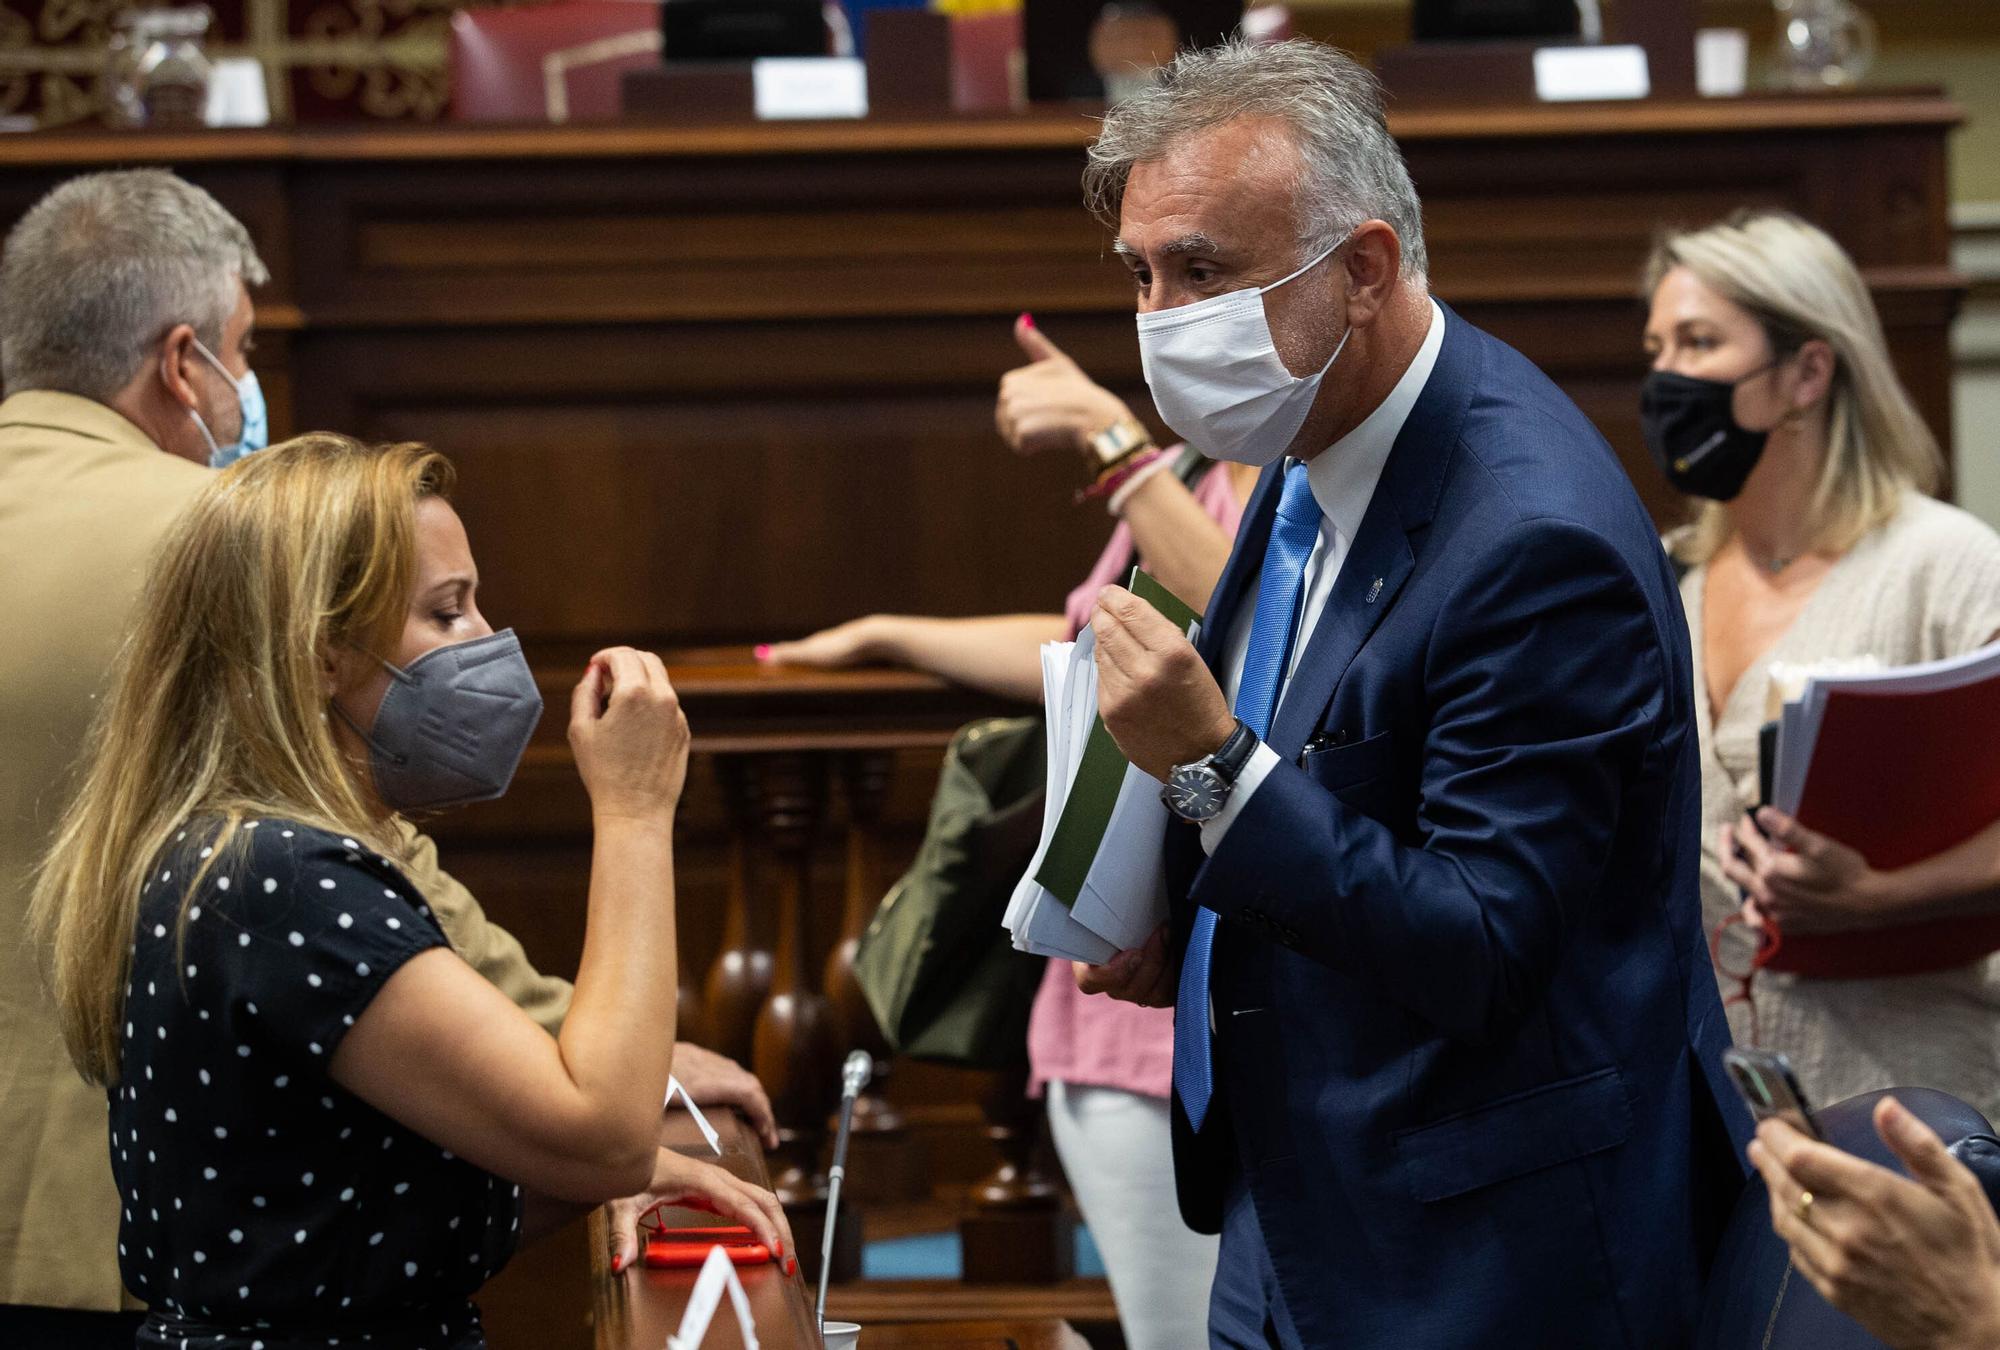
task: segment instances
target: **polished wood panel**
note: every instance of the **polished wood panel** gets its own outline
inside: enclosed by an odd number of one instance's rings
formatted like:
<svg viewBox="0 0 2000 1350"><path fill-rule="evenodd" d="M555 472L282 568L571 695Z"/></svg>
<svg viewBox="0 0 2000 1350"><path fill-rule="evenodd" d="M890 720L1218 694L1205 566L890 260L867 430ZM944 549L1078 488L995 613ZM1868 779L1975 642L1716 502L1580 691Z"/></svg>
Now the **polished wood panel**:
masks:
<svg viewBox="0 0 2000 1350"><path fill-rule="evenodd" d="M699 1271L638 1268L616 1275L609 1270L609 1231L603 1210L592 1215L588 1231L595 1346L600 1350L657 1350L676 1334ZM751 1308L758 1344L777 1350L819 1346L811 1296L798 1270L788 1276L776 1263L736 1267ZM685 1155L715 1162L755 1186L771 1188L762 1151L753 1133L735 1113L717 1113L710 1123L716 1127L723 1152L717 1159L685 1112L669 1117L664 1143ZM735 1350L745 1344L726 1297L702 1345L717 1350ZM671 1208L662 1211L663 1225L673 1228L720 1226L724 1221L695 1210Z"/></svg>
<svg viewBox="0 0 2000 1350"><path fill-rule="evenodd" d="M267 360L279 423L435 440L465 463L464 505L498 611L540 650L549 640L756 641L813 628L870 608L949 613L1050 608L1102 543L1106 522L1071 506L1072 465L1002 455L989 428L994 377L1019 360L1006 325L1023 308L1145 414L1125 279L1079 205L1078 168L1095 124L1088 109L1046 108L1020 117L877 119L841 124L325 128L150 136L56 133L0 139L0 220L69 171L115 163L175 163L246 218L273 266L264 319L291 328ZM1889 319L1899 364L1933 426L1949 437L1949 371L1943 333L1961 288L1948 263L1944 139L1959 111L1934 92L1507 107L1397 107L1391 118L1424 199L1436 290L1549 369L1604 426L1663 521L1679 511L1641 455L1636 426L1638 261L1661 224L1700 222L1741 204L1787 205L1827 224L1867 269Z"/></svg>
<svg viewBox="0 0 2000 1350"><path fill-rule="evenodd" d="M893 1321L908 1324L1001 1318L1056 1317L1078 1325L1116 1324L1116 1309L1104 1279L1071 1279L1055 1285L1007 1288L966 1286L946 1281L869 1281L830 1291L827 1308L828 1318L855 1322L871 1329Z"/></svg>
<svg viewBox="0 0 2000 1350"><path fill-rule="evenodd" d="M1080 1350L1081 1342L1060 1317L1102 1322L1112 1315L1103 1281L1083 1281L1068 1289L988 1291L968 1298L923 1282L883 1282L870 1297L829 1298L829 1319L862 1320L864 1345L912 1350L931 1347L977 1350ZM595 1350L657 1350L677 1331L699 1271L639 1268L617 1275L608 1269L609 1233L603 1210L592 1214L585 1233L567 1229L560 1239L586 1249ZM807 1350L818 1345L811 1289L800 1272L787 1276L775 1265L738 1267L760 1344L770 1350ZM664 1142L687 1156L714 1160L740 1178L768 1189L772 1183L756 1138L738 1115L718 1113L713 1119L724 1153L716 1159L686 1114L669 1116ZM743 1345L740 1331L726 1299L703 1345L720 1350ZM697 1211L670 1208L662 1213L665 1226L697 1228L719 1225L724 1221ZM498 1345L511 1328L488 1302L489 1331Z"/></svg>

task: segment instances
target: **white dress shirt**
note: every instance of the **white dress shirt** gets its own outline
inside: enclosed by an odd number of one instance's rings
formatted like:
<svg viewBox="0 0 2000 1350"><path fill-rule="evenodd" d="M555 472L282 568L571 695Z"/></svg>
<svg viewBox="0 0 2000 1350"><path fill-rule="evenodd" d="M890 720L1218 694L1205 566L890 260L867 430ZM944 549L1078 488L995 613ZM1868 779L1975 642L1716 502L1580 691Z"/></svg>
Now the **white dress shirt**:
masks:
<svg viewBox="0 0 2000 1350"><path fill-rule="evenodd" d="M1427 333L1414 359L1385 399L1359 425L1310 461L1306 468L1312 492L1322 514L1320 537L1306 563L1302 601L1285 674L1272 713L1282 706L1283 693L1318 624L1378 484L1384 466L1396 440L1434 368L1443 341L1445 318L1433 299ZM1243 769L1221 812L1200 826L1202 847L1210 855L1278 760L1276 752L1260 741ZM1253 575L1238 605L1225 650L1224 694L1233 709L1242 681L1261 578Z"/></svg>

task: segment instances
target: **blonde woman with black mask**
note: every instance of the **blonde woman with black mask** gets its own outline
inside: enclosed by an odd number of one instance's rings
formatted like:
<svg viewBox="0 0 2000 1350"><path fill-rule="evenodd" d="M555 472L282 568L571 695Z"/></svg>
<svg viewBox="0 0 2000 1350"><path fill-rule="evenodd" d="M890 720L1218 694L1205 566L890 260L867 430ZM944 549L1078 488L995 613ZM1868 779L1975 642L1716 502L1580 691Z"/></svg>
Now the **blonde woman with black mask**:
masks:
<svg viewBox="0 0 2000 1350"><path fill-rule="evenodd" d="M1981 521L1933 498L1943 468L1936 442L1894 373L1884 332L1862 275L1831 237L1795 216L1766 210L1664 237L1648 265L1644 418L1649 445L1671 482L1701 501L1692 524L1668 538L1685 571L1681 591L1691 631L1703 769L1702 903L1711 930L1740 912L1789 934L1850 930L2000 909L2000 821L1947 852L1892 871L1875 870L1846 842L1811 831L1772 807L1758 808L1758 740L1776 663L1807 668L1868 657L1889 667L1962 654L2000 636L2000 538ZM1729 1007L1734 1036L1787 1052L1811 1097L1826 1103L1873 1089L1916 1084L1950 1091L1994 1116L2000 1109L2000 957L1951 970L1899 977L1823 980L1764 970L1754 976L1755 1023L1740 1000ZM1719 939L1725 999L1736 995L1756 942L1749 924L1728 924Z"/></svg>
<svg viewBox="0 0 2000 1350"><path fill-rule="evenodd" d="M541 700L512 633L494 633L477 607L477 570L449 496L452 466L420 446L369 447L319 434L243 460L208 486L164 541L74 798L38 882L32 913L48 949L65 1040L82 1073L109 1090L111 1157L123 1204L118 1246L126 1285L152 1308L140 1346L284 1347L345 1342L464 1349L484 1345L471 1294L525 1241L587 1207L612 1200L626 1254L637 1215L659 1201L693 1202L747 1224L788 1262L789 1233L773 1196L658 1147L660 1107L670 1071L676 956L672 830L689 752L687 728L660 660L624 647L597 653L571 699L568 736L592 804L595 837L584 946L572 1012L553 1039L458 957L398 864L398 813L500 795L539 716Z"/></svg>

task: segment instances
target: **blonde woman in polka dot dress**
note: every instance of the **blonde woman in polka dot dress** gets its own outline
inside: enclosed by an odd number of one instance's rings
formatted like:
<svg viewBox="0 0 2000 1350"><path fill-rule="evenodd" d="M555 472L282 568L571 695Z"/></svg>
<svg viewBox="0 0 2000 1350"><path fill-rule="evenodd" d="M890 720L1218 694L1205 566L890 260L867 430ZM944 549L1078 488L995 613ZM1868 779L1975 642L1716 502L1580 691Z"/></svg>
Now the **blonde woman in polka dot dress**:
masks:
<svg viewBox="0 0 2000 1350"><path fill-rule="evenodd" d="M109 1089L111 1156L123 1203L118 1245L125 1284L152 1309L137 1344L280 1350L362 1342L391 1350L464 1350L484 1344L471 1296L526 1239L608 1201L626 1254L638 1214L662 1200L697 1204L747 1224L789 1263L789 1233L774 1198L713 1167L658 1148L659 1115L670 1069L676 971L671 829L686 767L688 729L658 658L622 648L598 653L571 699L569 736L596 822L585 945L571 1014L553 1039L460 959L398 864L397 810L439 807L503 791L541 706L511 634L494 634L476 607L477 575L462 525L448 503L452 466L420 446L366 447L339 437L313 435L241 461L205 490L166 541L34 901L69 1050L85 1076Z"/></svg>

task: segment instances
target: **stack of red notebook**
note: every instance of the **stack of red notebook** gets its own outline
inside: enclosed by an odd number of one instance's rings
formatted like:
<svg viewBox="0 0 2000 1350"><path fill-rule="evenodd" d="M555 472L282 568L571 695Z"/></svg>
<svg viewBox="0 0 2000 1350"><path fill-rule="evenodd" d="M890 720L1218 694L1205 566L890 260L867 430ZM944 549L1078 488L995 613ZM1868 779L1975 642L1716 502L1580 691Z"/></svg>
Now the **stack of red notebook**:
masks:
<svg viewBox="0 0 2000 1350"><path fill-rule="evenodd" d="M1777 742L1772 802L1808 827L1857 850L1877 869L1897 868L1944 851L2000 820L2000 642L1965 656L1890 670L1811 678L1798 701L1784 705ZM1942 919L1829 934L1786 936L1767 967L1824 979L1915 974L1961 966L2000 948L2000 915Z"/></svg>

